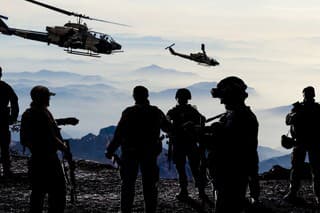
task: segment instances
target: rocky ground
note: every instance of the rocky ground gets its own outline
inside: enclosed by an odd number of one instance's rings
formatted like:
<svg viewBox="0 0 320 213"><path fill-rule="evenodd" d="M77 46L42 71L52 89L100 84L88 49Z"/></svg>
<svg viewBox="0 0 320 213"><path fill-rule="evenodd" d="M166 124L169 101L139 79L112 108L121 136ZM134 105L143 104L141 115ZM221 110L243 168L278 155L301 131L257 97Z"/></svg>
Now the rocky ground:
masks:
<svg viewBox="0 0 320 213"><path fill-rule="evenodd" d="M87 162L79 161L77 164L76 177L77 175L77 201L75 205L68 203L66 212L78 213L89 212L119 212L120 181L118 171L109 166ZM320 213L320 208L314 205L314 199L311 185L309 181L304 182L300 195L305 198L305 203L299 206L288 204L282 200L283 195L286 193L288 182L284 180L264 180L260 182L262 187L261 200L261 205L247 211L252 212L299 213ZM13 157L13 170L15 174L13 178L9 179L0 178L0 212L6 213L17 212L28 212L28 205L30 193L28 182L26 164L26 158L18 157ZM189 187L193 201L188 203L181 203L175 199L175 194L178 190L178 185L176 180L171 180L161 179L159 186L159 199L158 212L182 212L186 213L197 212L213 212L212 207L206 203L202 204L199 200L192 184ZM144 212L141 182L138 178L136 190L136 196L134 204L134 212ZM214 199L211 192L211 187L207 186L207 192L211 199Z"/></svg>

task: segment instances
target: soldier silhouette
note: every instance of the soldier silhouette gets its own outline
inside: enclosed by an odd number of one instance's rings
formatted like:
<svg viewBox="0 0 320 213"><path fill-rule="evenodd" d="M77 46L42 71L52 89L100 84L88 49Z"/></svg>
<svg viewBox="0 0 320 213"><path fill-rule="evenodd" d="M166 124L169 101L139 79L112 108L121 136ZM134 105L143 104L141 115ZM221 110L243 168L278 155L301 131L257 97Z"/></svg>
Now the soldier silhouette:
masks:
<svg viewBox="0 0 320 213"><path fill-rule="evenodd" d="M315 91L313 87L310 86L303 89L303 102L298 102L294 103L291 111L286 117L286 124L291 126L291 134L295 140L295 142L292 153L292 166L290 178L290 182L289 191L284 197L288 202L296 203L302 200L297 197L297 193L300 187L300 183L305 159L306 157L306 153L308 153L311 169L313 176L313 182L314 192L316 196L316 202L319 206L320 198L320 153L319 132L320 108L320 104L315 101Z"/></svg>
<svg viewBox="0 0 320 213"><path fill-rule="evenodd" d="M50 102L50 97L55 95L54 93L50 92L48 88L43 86L34 86L30 93L32 101L30 105L30 108L25 111L22 116L20 134L20 143L30 149L31 153L31 163L30 167L31 171L31 183L30 212L33 213L41 213L43 210L44 199L46 194L48 194L48 213L60 213L64 212L66 201L66 189L64 176L60 161L57 154L58 150L63 151L66 155L70 154L60 134L58 125L70 124L75 125L78 123L78 119L74 118L59 119L55 120L48 109Z"/></svg>
<svg viewBox="0 0 320 213"><path fill-rule="evenodd" d="M2 74L2 69L0 66L0 123L0 142L1 156L1 160L3 167L3 175L6 176L11 176L12 174L11 170L10 169L10 161L9 146L11 139L11 135L9 130L9 126L17 121L18 113L19 113L18 98L11 86L9 85L5 82L1 80Z"/></svg>
<svg viewBox="0 0 320 213"><path fill-rule="evenodd" d="M159 138L161 129L167 132L170 128L170 123L166 118L162 111L155 106L149 105L148 94L148 90L143 86L136 86L133 90L133 97L135 101L135 105L129 107L124 110L116 129L113 140L110 143L106 150L106 157L111 159L118 147L121 147L120 167L121 185L121 212L126 213L131 212L134 199L135 189L135 183L139 169L139 167L142 175L143 190L145 205L145 212L150 213L156 212L157 200L158 193L157 186L159 178L159 169L157 163L157 158L162 149L162 144Z"/></svg>
<svg viewBox="0 0 320 213"><path fill-rule="evenodd" d="M240 212L244 209L246 202L246 189L250 179L258 173L258 156L257 152L258 138L258 122L254 114L249 107L245 105L245 100L248 96L246 91L247 87L245 83L240 78L232 76L222 80L217 84L217 88L211 90L212 97L220 99L221 103L225 105L226 113L221 117L219 121L212 124L210 128L212 135L211 142L208 147L209 151L208 156L210 174L213 180L216 198L216 213L225 213L229 212L236 213ZM250 180L256 189L255 193L259 193L259 184L258 179Z"/></svg>
<svg viewBox="0 0 320 213"><path fill-rule="evenodd" d="M194 107L188 104L188 100L191 100L191 93L187 88L182 88L177 90L175 97L178 103L177 105L168 111L167 116L170 121L172 121L173 127L172 132L170 135L170 142L173 146L173 160L176 166L179 178L180 189L180 193L176 195L177 199L182 200L186 200L189 198L187 189L188 181L185 169L187 158L195 181L195 184L199 191L199 196L201 199L208 200L208 198L205 192L205 184L206 180L204 174L200 172L200 161L201 151L205 151L199 148L199 137L197 136L196 127L204 126L205 117L198 112Z"/></svg>

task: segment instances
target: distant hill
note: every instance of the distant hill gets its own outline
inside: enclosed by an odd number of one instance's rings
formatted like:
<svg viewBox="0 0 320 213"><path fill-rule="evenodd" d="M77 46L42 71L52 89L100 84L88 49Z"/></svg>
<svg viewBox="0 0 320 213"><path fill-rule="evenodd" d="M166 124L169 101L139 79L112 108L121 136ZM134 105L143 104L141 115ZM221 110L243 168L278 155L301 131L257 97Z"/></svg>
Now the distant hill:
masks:
<svg viewBox="0 0 320 213"><path fill-rule="evenodd" d="M270 170L274 165L278 165L280 166L288 169L291 168L291 154L286 154L288 155L279 156L281 157L276 157L261 161L259 165L259 172L262 173Z"/></svg>
<svg viewBox="0 0 320 213"><path fill-rule="evenodd" d="M63 71L57 71L45 70L46 69L35 72L9 72L5 74L5 78L8 79L19 79L23 78L28 79L34 79L53 80L59 79L62 80L72 79L73 80L90 80L99 81L106 80L102 77L97 75L83 75L71 72Z"/></svg>
<svg viewBox="0 0 320 213"><path fill-rule="evenodd" d="M285 105L287 106L282 106L271 108L266 110L262 110L259 112L266 113L267 113L280 116L282 117L284 116L291 111L292 107L292 105Z"/></svg>
<svg viewBox="0 0 320 213"><path fill-rule="evenodd" d="M70 143L71 149L75 158L80 159L91 160L96 161L101 163L105 163L112 164L112 162L104 157L104 152L113 137L116 126L110 126L105 128L100 129L99 134L97 135L90 133L84 136L79 139L70 139ZM260 173L268 171L275 165L279 165L286 168L291 168L290 159L290 155L280 156L284 154L277 150L267 147L259 146L258 150L260 161ZM173 167L169 171L169 166L167 160L167 149L163 148L163 150L159 157L158 161L160 169L160 176L163 178L176 178L177 176L174 165L170 165ZM11 148L20 152L22 151L22 148L18 142L14 142ZM187 167L187 172L189 177L191 177L191 172L189 167ZM18 136L15 133L13 136L15 140L19 140ZM64 133L63 134L64 138L70 138L70 136Z"/></svg>
<svg viewBox="0 0 320 213"><path fill-rule="evenodd" d="M133 71L132 73L141 77L151 76L155 76L159 77L160 76L165 77L163 76L167 77L171 76L172 77L179 77L177 76L184 77L192 77L197 76L196 74L189 72L184 72L178 71L174 69L170 69L161 67L157 65L152 64L152 65L144 67L138 69Z"/></svg>
<svg viewBox="0 0 320 213"><path fill-rule="evenodd" d="M259 146L258 148L259 158L260 161L264 161L264 160L272 158L277 157L284 155L284 153L278 150L263 146Z"/></svg>
<svg viewBox="0 0 320 213"><path fill-rule="evenodd" d="M217 83L218 82L212 81L214 82L199 82L185 87L188 88L191 92L193 97L202 97L209 98L210 96L210 92L212 88L216 87ZM152 93L153 95L153 97L160 98L174 97L174 95L179 88L172 88L174 89L169 89L161 91L157 93ZM250 87L249 86L248 91L250 94L251 95L255 95L256 93L255 89Z"/></svg>

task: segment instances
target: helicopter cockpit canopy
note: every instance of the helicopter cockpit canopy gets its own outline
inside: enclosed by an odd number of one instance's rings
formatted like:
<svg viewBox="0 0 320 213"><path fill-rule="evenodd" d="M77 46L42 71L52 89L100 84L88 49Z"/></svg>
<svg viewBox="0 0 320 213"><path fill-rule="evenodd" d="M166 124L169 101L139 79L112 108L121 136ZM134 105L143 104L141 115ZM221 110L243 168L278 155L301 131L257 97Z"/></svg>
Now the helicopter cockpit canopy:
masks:
<svg viewBox="0 0 320 213"><path fill-rule="evenodd" d="M89 33L95 37L95 38L100 39L106 40L108 43L114 42L113 38L109 35L102 33L93 31L89 31Z"/></svg>

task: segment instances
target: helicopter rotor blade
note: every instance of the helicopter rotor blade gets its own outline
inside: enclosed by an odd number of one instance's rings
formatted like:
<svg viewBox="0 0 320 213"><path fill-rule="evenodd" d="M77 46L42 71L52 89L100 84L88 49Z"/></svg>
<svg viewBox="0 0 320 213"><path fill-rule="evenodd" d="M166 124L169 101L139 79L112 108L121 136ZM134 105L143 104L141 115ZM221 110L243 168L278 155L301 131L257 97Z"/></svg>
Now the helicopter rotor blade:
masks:
<svg viewBox="0 0 320 213"><path fill-rule="evenodd" d="M66 10L55 7L44 3L33 0L24 0L41 6L55 11L58 12L62 13L69 16L73 15L77 16L78 15L74 13Z"/></svg>
<svg viewBox="0 0 320 213"><path fill-rule="evenodd" d="M81 17L83 18L96 21L107 23L112 24L123 26L128 27L132 27L129 25L123 24L115 22L108 21L100 19L93 18L87 17Z"/></svg>
<svg viewBox="0 0 320 213"><path fill-rule="evenodd" d="M108 21L100 19L92 18L88 16L72 12L59 8L53 6L40 2L33 0L24 0L41 6L55 11L58 12L62 13L69 16L75 16L80 18L92 20L97 21L103 22L107 23L112 24L123 26L129 27L131 26L115 22Z"/></svg>

